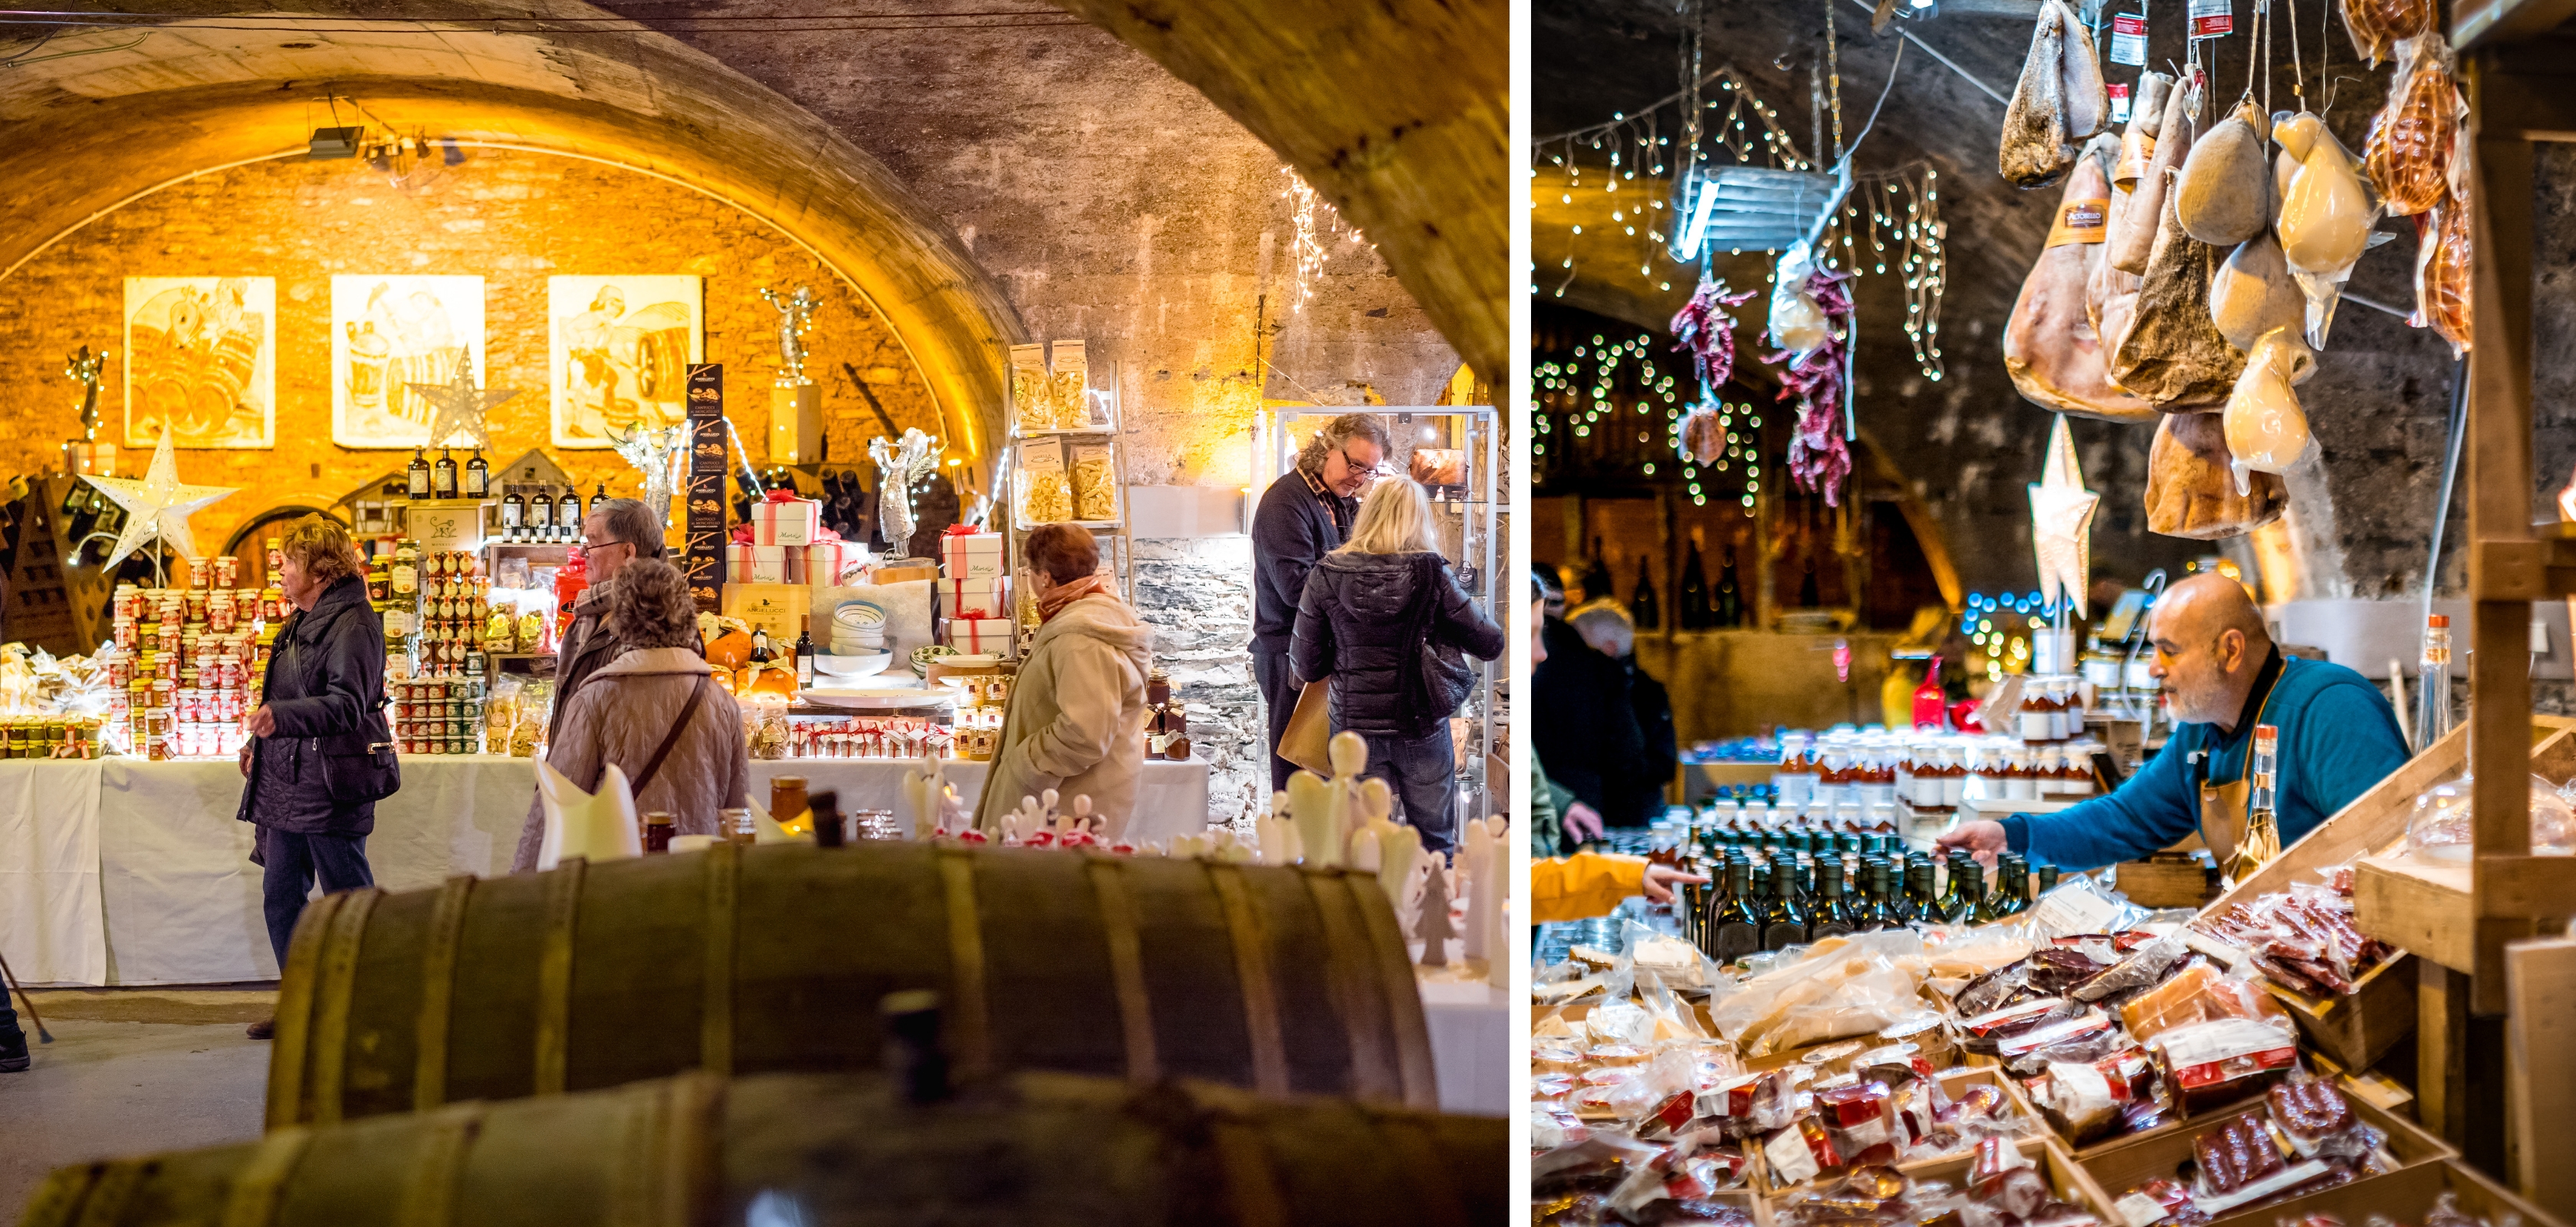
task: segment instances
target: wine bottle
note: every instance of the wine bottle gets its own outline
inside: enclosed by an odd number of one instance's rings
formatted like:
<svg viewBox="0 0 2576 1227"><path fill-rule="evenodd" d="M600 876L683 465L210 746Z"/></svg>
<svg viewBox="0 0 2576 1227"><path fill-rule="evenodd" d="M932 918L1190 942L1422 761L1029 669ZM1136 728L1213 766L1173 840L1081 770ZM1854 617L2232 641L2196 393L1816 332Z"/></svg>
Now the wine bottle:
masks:
<svg viewBox="0 0 2576 1227"><path fill-rule="evenodd" d="M1775 867L1767 906L1763 910L1761 925L1762 949L1774 951L1809 941L1807 912L1796 897L1798 872L1794 864L1785 863Z"/></svg>
<svg viewBox="0 0 2576 1227"><path fill-rule="evenodd" d="M1595 536L1590 561L1581 581L1584 600L1615 599L1615 587L1613 578L1602 550L1602 538Z"/></svg>
<svg viewBox="0 0 2576 1227"><path fill-rule="evenodd" d="M431 497L439 499L452 499L458 496L459 467L452 454L452 449L442 447L441 455L433 466Z"/></svg>
<svg viewBox="0 0 2576 1227"><path fill-rule="evenodd" d="M1661 612L1659 595L1653 584L1647 557L1639 555L1637 571L1637 579L1630 601L1630 613L1636 629L1643 630L1659 629Z"/></svg>
<svg viewBox="0 0 2576 1227"><path fill-rule="evenodd" d="M542 541L554 540L554 520L555 502L545 486L536 485L527 488L526 515L525 521L532 539Z"/></svg>
<svg viewBox="0 0 2576 1227"><path fill-rule="evenodd" d="M1826 860L1817 865L1818 897L1812 911L1809 933L1811 939L1845 935L1861 928L1845 895L1844 866L1837 860Z"/></svg>
<svg viewBox="0 0 2576 1227"><path fill-rule="evenodd" d="M1725 889L1712 894L1703 927L1704 940L1703 949L1721 964L1732 963L1763 948L1761 940L1762 920L1755 910L1752 867L1749 859L1729 860L1726 868Z"/></svg>
<svg viewBox="0 0 2576 1227"><path fill-rule="evenodd" d="M505 485L504 495L500 501L500 512L505 540L517 540L525 527L527 518L526 504L516 484Z"/></svg>
<svg viewBox="0 0 2576 1227"><path fill-rule="evenodd" d="M774 653L765 629L756 628L753 633L751 649L747 661L752 664L768 664L774 660Z"/></svg>
<svg viewBox="0 0 2576 1227"><path fill-rule="evenodd" d="M1957 889L1953 905L1944 911L1943 920L1951 924L1978 924L1993 918L1985 913L1986 904L1983 869L1973 857L1965 858L1965 864L1954 869L1952 880Z"/></svg>
<svg viewBox="0 0 2576 1227"><path fill-rule="evenodd" d="M2056 865L2043 863L2037 867L2037 894L2045 895L2059 884L2061 871Z"/></svg>
<svg viewBox="0 0 2576 1227"><path fill-rule="evenodd" d="M2027 912L2032 905L2030 890L2030 870L2026 859L2022 854L2007 853L2000 857L1998 891L1993 908L1999 917L2008 917Z"/></svg>
<svg viewBox="0 0 2576 1227"><path fill-rule="evenodd" d="M1740 627L1745 619L1740 589L1737 580L1737 563L1734 549L1730 545L1722 557L1714 603L1714 625L1721 628Z"/></svg>
<svg viewBox="0 0 2576 1227"><path fill-rule="evenodd" d="M583 517L582 502L575 485L567 482L561 493L557 510L557 523L568 538L577 538L580 534Z"/></svg>
<svg viewBox="0 0 2576 1227"><path fill-rule="evenodd" d="M812 656L815 649L809 631L801 630L794 648L796 669L800 688L812 686L814 666Z"/></svg>
<svg viewBox="0 0 2576 1227"><path fill-rule="evenodd" d="M1676 621L1677 628L1685 631L1707 629L1713 620L1703 565L1697 542L1695 538L1688 546L1677 598Z"/></svg>
<svg viewBox="0 0 2576 1227"><path fill-rule="evenodd" d="M1899 925L1906 925L1929 918L1925 901L1931 894L1932 871L1928 862L1908 862L1904 870L1902 888L1890 898L1891 914Z"/></svg>
<svg viewBox="0 0 2576 1227"><path fill-rule="evenodd" d="M416 447L415 454L406 469L406 489L407 497L414 500L425 500L431 497L431 467L425 456L425 449Z"/></svg>
<svg viewBox="0 0 2576 1227"><path fill-rule="evenodd" d="M1946 920L1957 910L1962 890L1962 880L1969 875L1960 869L1961 862L1974 866L1974 857L1963 852L1954 854L1949 848L1935 851L1935 865L1942 879L1939 893L1931 905L1932 918Z"/></svg>
<svg viewBox="0 0 2576 1227"><path fill-rule="evenodd" d="M597 514L608 500L604 480L597 483L594 494L589 501L586 509L588 514Z"/></svg>

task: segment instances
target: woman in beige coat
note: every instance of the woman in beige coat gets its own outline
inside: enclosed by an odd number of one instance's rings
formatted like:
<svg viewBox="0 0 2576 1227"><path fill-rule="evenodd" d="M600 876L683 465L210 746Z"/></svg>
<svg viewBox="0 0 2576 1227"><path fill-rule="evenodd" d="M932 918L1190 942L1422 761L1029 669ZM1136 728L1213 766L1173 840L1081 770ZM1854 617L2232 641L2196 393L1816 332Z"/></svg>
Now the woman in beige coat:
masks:
<svg viewBox="0 0 2576 1227"><path fill-rule="evenodd" d="M675 815L675 834L717 834L720 808L746 808L749 780L747 746L734 698L713 682L711 669L697 648L696 607L684 576L664 560L638 559L619 570L605 624L625 650L589 678L558 712L546 761L578 788L596 791L607 763L616 762L634 784L638 813L665 811ZM542 800L532 803L514 861L514 872L535 868L544 833ZM671 747L656 766L653 760L667 738Z"/></svg>
<svg viewBox="0 0 2576 1227"><path fill-rule="evenodd" d="M976 811L978 828L995 831L1002 815L1049 788L1059 791L1061 807L1070 813L1075 796L1088 796L1107 833L1122 832L1132 814L1144 755L1145 691L1153 635L1098 571L1098 546L1088 530L1070 524L1049 524L1032 531L1024 549L1031 587L1043 621L1014 683L996 756Z"/></svg>

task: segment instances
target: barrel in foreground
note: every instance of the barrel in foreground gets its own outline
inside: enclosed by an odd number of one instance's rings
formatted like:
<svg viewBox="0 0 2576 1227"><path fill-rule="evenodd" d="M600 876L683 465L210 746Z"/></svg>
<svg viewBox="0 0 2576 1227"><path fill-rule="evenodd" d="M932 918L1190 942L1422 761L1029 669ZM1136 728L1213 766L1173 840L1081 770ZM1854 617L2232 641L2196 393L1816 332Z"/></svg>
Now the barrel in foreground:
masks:
<svg viewBox="0 0 2576 1227"><path fill-rule="evenodd" d="M307 908L284 972L266 1115L270 1128L612 1086L694 1070L726 1074L873 1069L884 1041L875 1006L886 993L929 988L947 1003L942 1044L966 1075L1028 1068L1116 1076L1141 1085L1176 1076L1276 1094L1319 1094L1427 1109L1437 1103L1425 1018L1395 917L1375 879L1334 871L892 842L837 848L717 845L706 852L615 861L491 879L458 878L432 891L338 893Z"/></svg>
<svg viewBox="0 0 2576 1227"><path fill-rule="evenodd" d="M218 1223L233 1227L441 1227L446 1224L626 1227L731 1223L832 1224L998 1221L1031 1224L1201 1225L1318 1223L1449 1227L1505 1221L1509 1175L1507 1122L1177 1082L1141 1086L1114 1079L1034 1072L981 1080L948 1097L938 1080L874 1074L688 1075L598 1091L271 1131L260 1142L57 1169L27 1209L23 1227L134 1227Z"/></svg>

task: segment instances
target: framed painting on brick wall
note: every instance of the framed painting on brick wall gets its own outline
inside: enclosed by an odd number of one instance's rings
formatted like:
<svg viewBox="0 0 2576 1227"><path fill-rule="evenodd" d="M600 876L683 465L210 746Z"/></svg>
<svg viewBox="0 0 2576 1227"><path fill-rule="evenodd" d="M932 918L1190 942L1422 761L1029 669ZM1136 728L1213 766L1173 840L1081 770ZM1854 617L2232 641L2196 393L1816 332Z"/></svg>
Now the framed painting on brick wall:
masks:
<svg viewBox="0 0 2576 1227"><path fill-rule="evenodd" d="M685 417L688 367L703 360L702 280L696 276L644 275L636 276L553 276L549 281L551 435L555 447L609 448L612 433L623 434L636 426L659 427L679 424Z"/></svg>
<svg viewBox="0 0 2576 1227"><path fill-rule="evenodd" d="M416 448L425 444L434 413L432 404L411 390L410 384L444 385L453 381L461 364L470 363L476 386L489 383L485 358L484 279L476 276L336 275L331 278L332 442L347 448Z"/></svg>
<svg viewBox="0 0 2576 1227"><path fill-rule="evenodd" d="M127 277L125 285L125 447L154 448L166 426L178 448L265 449L275 445L275 280L267 277Z"/></svg>

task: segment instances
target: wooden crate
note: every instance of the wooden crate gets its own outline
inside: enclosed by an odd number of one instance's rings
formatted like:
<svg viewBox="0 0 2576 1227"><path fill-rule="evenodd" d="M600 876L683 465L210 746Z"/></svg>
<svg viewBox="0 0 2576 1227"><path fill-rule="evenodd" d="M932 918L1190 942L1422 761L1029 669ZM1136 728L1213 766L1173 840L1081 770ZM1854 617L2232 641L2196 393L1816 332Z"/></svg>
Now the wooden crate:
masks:
<svg viewBox="0 0 2576 1227"><path fill-rule="evenodd" d="M2088 1174L2109 1197L2115 1200L2155 1177L2178 1178L2183 1166L2194 1159L2194 1140L2245 1111L2259 1110L2259 1100L2242 1105L2239 1110L2195 1117L2182 1129L2159 1129L2089 1151L2081 1161ZM2346 1098L2359 1120L2388 1136L2386 1146L2404 1171L2458 1157L2456 1150L2409 1122L2379 1109L2349 1093ZM2270 1227L2276 1218L2291 1215L2284 1204L2237 1211L2214 1220L2214 1224L2238 1221ZM2355 1182L2350 1188L2367 1187L2390 1177L2374 1177ZM2347 1221L2360 1223L2357 1214Z"/></svg>
<svg viewBox="0 0 2576 1227"><path fill-rule="evenodd" d="M2465 725L2442 740L2434 749L2452 748L2452 769L2408 790L2394 805L2393 827L2378 831L2358 859L2355 888L2356 924L2366 933L2458 972L2476 971L2476 925L2469 893L2471 874L2468 865L2436 865L2416 860L2404 854L2403 840L2412 797L2430 784L2465 769ZM2576 719L2535 715L2531 772L2561 785L2576 775Z"/></svg>
<svg viewBox="0 0 2576 1227"><path fill-rule="evenodd" d="M2265 987L2286 1007L2306 1044L2344 1070L2367 1070L2415 1029L2417 973L2412 955L2402 951L2364 974L2357 983L2354 995L2311 997L2267 981Z"/></svg>
<svg viewBox="0 0 2576 1227"><path fill-rule="evenodd" d="M2201 908L2217 895L2212 885L2217 876L2195 856L2168 851L2145 859L2122 862L2116 866L2116 887L2134 903L2149 908Z"/></svg>
<svg viewBox="0 0 2576 1227"><path fill-rule="evenodd" d="M2398 1172L2304 1195L2217 1223L2240 1221L2250 1224L2296 1223L2316 1214L2331 1214L2348 1224L2363 1224L2375 1215L2400 1224L2420 1224L2443 1191L2454 1193L2458 1209L2495 1227L2506 1227L2510 1216L2520 1215L2521 1227L2564 1227L2564 1223L2474 1171L2455 1156L2407 1166Z"/></svg>

